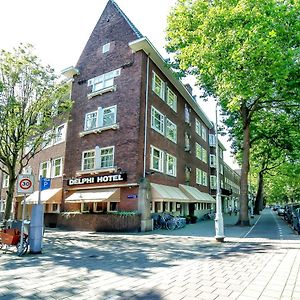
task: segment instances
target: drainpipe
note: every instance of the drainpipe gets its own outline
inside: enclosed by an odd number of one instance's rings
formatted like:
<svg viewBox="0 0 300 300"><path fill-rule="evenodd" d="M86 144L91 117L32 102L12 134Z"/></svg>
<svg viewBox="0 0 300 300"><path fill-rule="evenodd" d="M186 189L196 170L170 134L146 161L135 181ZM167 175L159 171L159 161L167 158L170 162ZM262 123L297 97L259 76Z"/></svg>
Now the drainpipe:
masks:
<svg viewBox="0 0 300 300"><path fill-rule="evenodd" d="M145 106L145 111L144 134L144 144L143 163L143 178L147 177L146 176L146 163L147 145L147 132L148 114L148 107L149 89L149 67L150 59L148 54L147 59L146 78L146 87Z"/></svg>

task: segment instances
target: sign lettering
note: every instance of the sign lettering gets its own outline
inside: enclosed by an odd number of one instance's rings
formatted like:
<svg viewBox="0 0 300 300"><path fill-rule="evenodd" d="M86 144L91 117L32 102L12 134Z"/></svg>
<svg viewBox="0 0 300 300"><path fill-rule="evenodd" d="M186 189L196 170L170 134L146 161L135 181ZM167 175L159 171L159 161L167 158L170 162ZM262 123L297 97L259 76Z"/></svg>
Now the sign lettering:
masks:
<svg viewBox="0 0 300 300"><path fill-rule="evenodd" d="M126 172L121 174L103 175L99 176L89 177L73 178L68 180L67 184L70 186L75 185L82 185L89 184L100 183L115 182L126 181L127 180L127 176Z"/></svg>

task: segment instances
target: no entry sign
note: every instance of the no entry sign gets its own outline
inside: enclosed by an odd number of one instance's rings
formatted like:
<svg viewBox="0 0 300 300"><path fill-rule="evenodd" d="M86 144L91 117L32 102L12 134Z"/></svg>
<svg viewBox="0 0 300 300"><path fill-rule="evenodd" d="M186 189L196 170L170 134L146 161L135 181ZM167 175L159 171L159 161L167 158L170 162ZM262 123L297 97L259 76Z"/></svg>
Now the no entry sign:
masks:
<svg viewBox="0 0 300 300"><path fill-rule="evenodd" d="M20 175L18 176L17 187L17 193L20 194L29 194L33 193L33 189L34 177L33 175L29 175L25 174L27 175Z"/></svg>

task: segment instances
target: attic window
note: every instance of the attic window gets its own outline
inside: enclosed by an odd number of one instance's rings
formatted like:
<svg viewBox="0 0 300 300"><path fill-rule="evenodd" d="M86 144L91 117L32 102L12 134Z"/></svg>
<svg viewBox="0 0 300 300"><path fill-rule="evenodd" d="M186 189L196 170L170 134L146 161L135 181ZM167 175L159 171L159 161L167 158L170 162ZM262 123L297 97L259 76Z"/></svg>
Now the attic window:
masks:
<svg viewBox="0 0 300 300"><path fill-rule="evenodd" d="M102 53L104 53L109 52L110 48L110 43L108 43L102 46Z"/></svg>

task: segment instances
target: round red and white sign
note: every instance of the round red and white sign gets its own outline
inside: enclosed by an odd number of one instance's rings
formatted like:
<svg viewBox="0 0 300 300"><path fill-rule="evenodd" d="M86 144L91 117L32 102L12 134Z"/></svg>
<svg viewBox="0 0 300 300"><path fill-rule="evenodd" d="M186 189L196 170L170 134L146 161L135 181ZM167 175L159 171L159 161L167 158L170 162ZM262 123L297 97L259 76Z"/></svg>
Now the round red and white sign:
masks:
<svg viewBox="0 0 300 300"><path fill-rule="evenodd" d="M32 182L31 180L27 178L24 178L20 180L19 185L21 189L25 190L29 190L32 186Z"/></svg>

